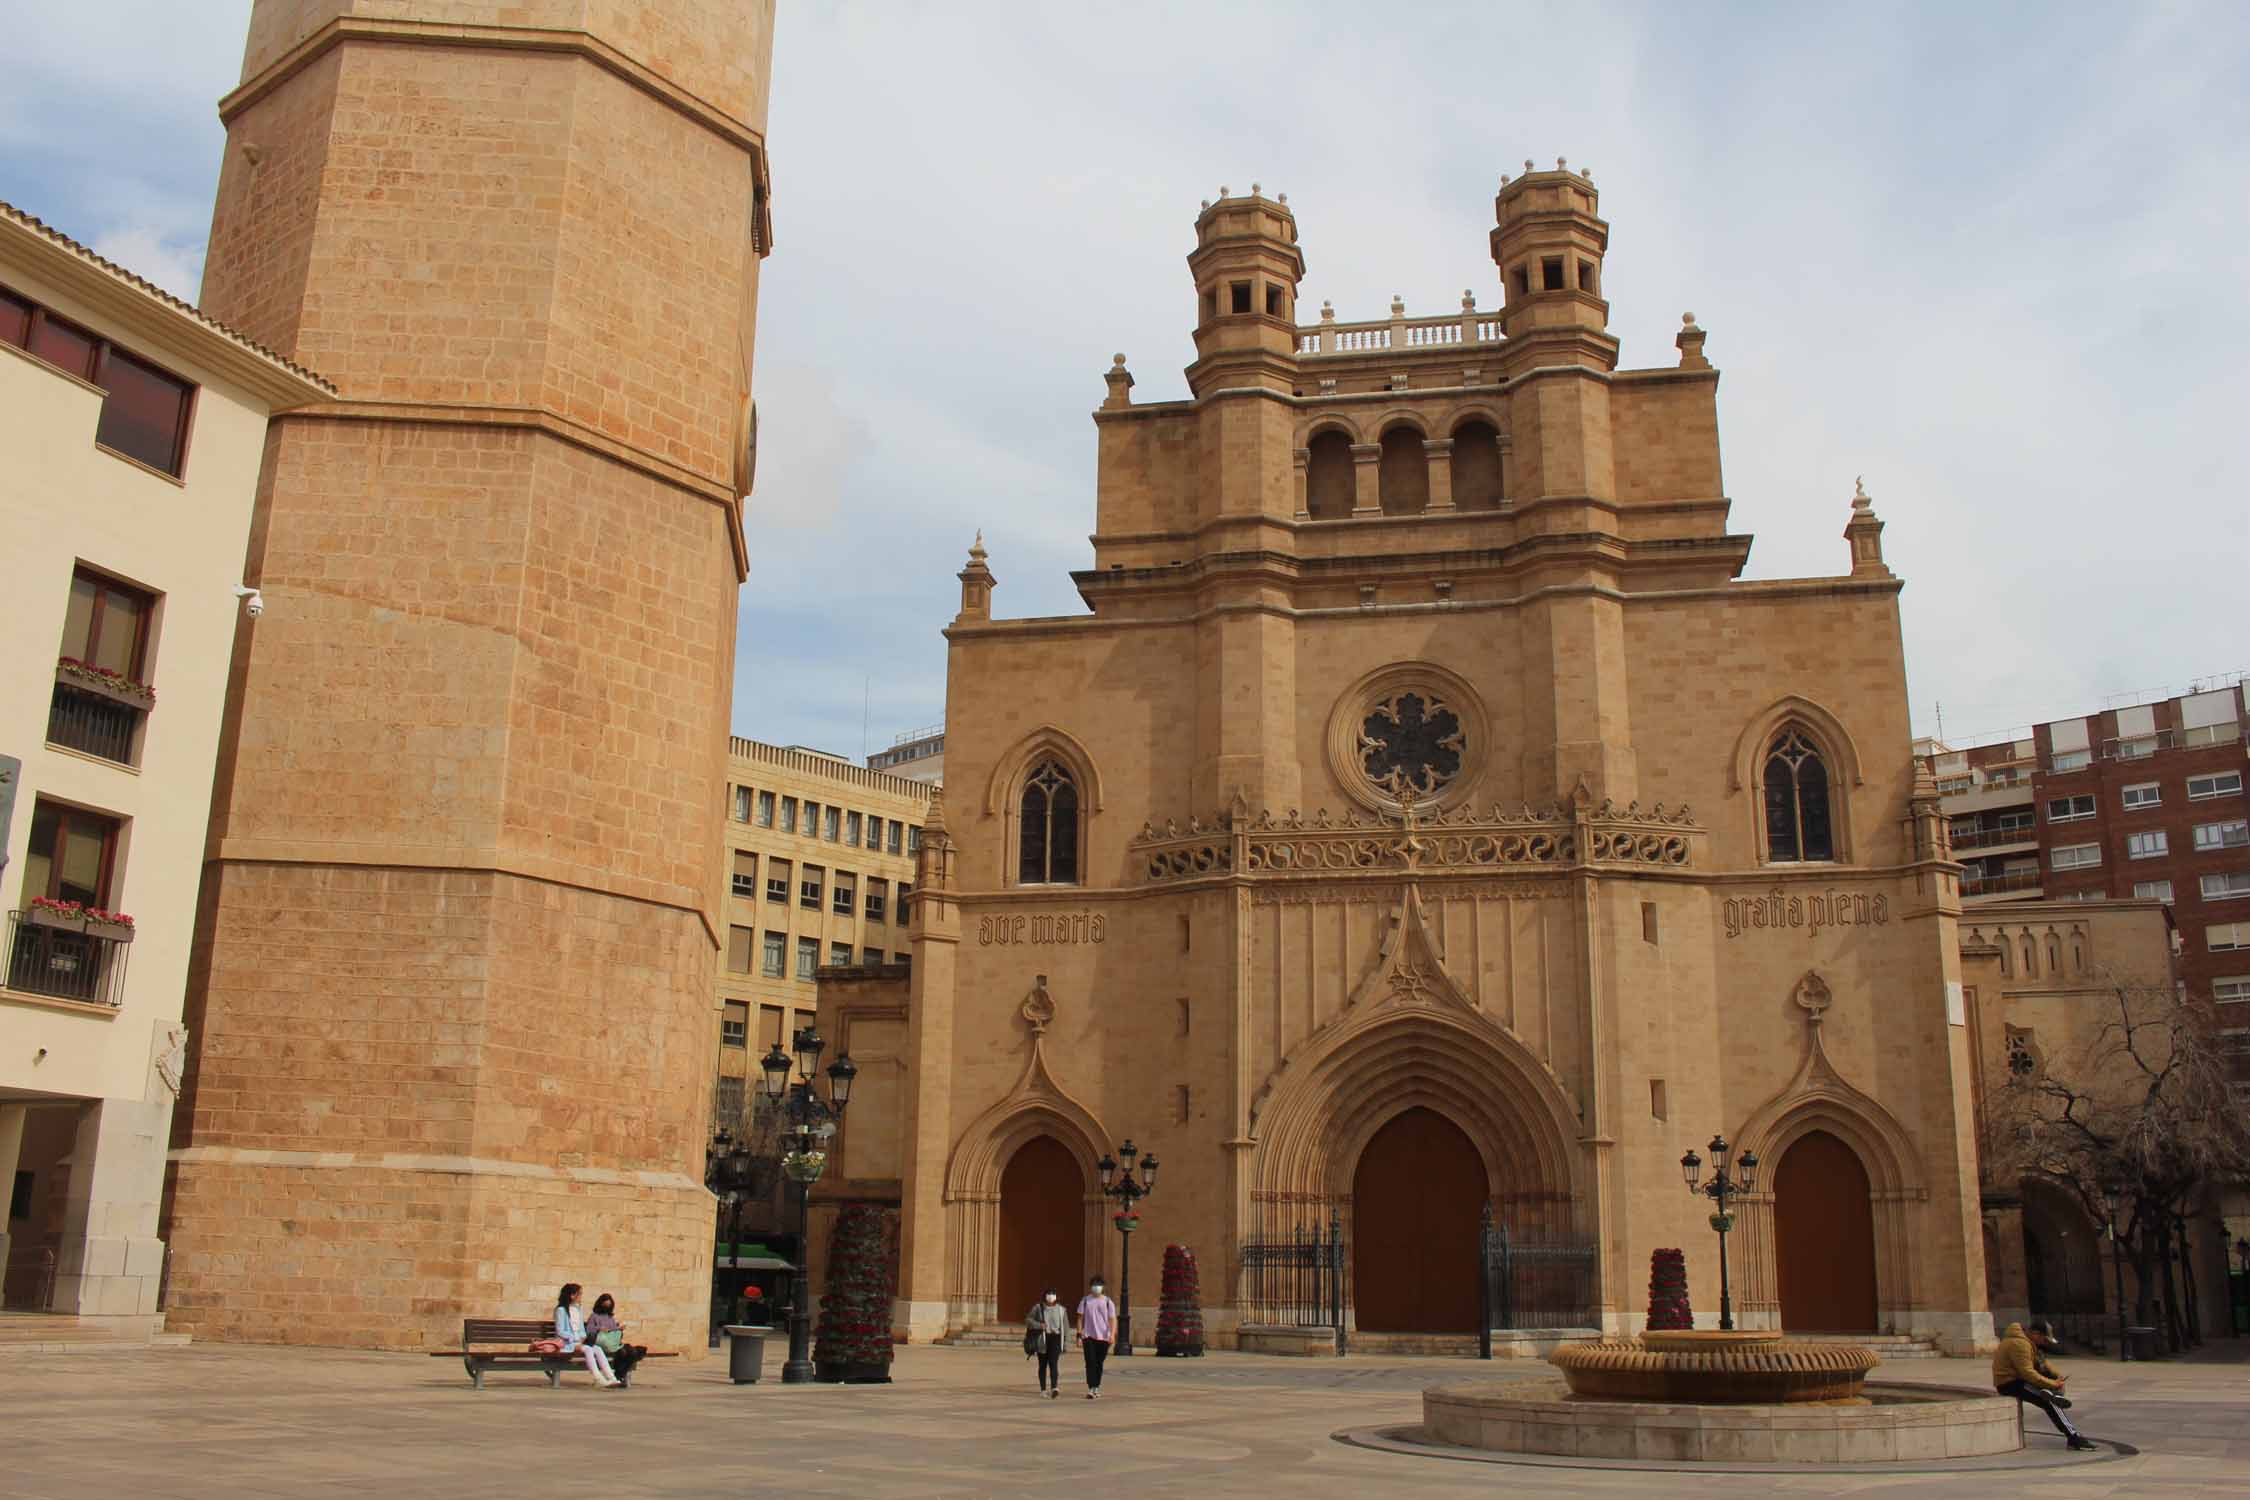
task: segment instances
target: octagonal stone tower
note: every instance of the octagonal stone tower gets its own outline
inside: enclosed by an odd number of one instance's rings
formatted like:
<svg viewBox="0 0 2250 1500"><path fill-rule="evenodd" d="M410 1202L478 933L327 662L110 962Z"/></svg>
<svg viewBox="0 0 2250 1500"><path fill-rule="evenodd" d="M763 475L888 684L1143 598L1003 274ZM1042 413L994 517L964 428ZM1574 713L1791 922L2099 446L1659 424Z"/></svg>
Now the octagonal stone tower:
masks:
<svg viewBox="0 0 2250 1500"><path fill-rule="evenodd" d="M238 635L187 1007L199 1044L175 1142L169 1318L200 1337L431 1348L457 1339L463 1314L540 1315L564 1279L611 1291L650 1346L700 1349L709 1294L712 1201L701 1184L720 823L751 438L750 373L758 267L770 244L764 143L772 0L257 0L239 88L220 103L228 134L202 303L209 312L331 377L345 398L314 419L273 423L246 567L267 608Z"/></svg>

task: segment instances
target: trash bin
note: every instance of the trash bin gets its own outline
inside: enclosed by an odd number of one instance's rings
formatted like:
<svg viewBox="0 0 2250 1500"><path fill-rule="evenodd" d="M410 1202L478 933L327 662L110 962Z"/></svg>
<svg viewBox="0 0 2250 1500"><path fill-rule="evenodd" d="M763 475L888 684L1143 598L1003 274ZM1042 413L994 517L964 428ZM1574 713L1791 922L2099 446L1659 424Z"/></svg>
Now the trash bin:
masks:
<svg viewBox="0 0 2250 1500"><path fill-rule="evenodd" d="M762 1376L763 1346L770 1329L762 1326L748 1325L728 1325L723 1329L729 1340L729 1373L734 1384L757 1383Z"/></svg>
<svg viewBox="0 0 2250 1500"><path fill-rule="evenodd" d="M2151 1361L2162 1357L2163 1352L2160 1345L2158 1330L2153 1327L2128 1327L2125 1331L2131 1358L2137 1361Z"/></svg>

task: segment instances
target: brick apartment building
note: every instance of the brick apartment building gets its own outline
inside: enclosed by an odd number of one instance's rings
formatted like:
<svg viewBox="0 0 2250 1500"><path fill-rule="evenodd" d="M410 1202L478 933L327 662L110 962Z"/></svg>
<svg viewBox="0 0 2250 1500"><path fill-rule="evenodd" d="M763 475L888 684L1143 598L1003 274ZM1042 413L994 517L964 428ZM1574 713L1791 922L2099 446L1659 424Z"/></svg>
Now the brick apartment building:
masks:
<svg viewBox="0 0 2250 1500"><path fill-rule="evenodd" d="M1926 739L1916 745L1939 785L1955 855L1965 867L1960 889L1964 906L2023 900L2127 898L2162 899L2172 912L2179 940L2179 974L2191 994L2208 998L2250 1027L2250 799L2245 796L2247 710L2245 674L2233 674L2183 695L2037 724L2024 735L1961 750Z"/></svg>

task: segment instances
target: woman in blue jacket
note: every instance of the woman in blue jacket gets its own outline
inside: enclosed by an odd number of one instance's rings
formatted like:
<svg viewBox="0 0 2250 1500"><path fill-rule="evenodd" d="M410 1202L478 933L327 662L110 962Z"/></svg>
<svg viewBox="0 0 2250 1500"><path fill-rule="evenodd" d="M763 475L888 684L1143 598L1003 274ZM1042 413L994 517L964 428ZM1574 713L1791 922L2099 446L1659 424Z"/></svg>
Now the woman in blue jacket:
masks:
<svg viewBox="0 0 2250 1500"><path fill-rule="evenodd" d="M602 1388L620 1388L623 1383L613 1374L605 1352L587 1338L585 1314L579 1305L583 1289L579 1283L567 1283L560 1290L555 1318L556 1337L564 1344L564 1354L582 1353L589 1370Z"/></svg>

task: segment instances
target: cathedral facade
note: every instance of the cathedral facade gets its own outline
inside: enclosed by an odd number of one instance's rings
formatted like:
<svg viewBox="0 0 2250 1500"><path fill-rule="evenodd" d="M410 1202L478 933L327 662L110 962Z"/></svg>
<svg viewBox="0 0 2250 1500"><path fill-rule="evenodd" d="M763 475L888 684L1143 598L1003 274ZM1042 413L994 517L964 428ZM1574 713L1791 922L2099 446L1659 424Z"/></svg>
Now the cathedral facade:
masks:
<svg viewBox="0 0 2250 1500"><path fill-rule="evenodd" d="M1750 537L1728 529L1712 365L1691 314L1665 367L1621 370L1602 277L1608 233L1591 180L1560 165L1502 182L1489 246L1505 292L1500 310L1350 323L1297 316L1303 263L1292 209L1258 191L1205 204L1188 261L1198 318L1188 400L1135 404L1124 355L1106 375L1092 566L1074 575L1087 615L998 619L992 559L973 549L948 637L947 784L920 853L911 967L824 977L820 1024L861 1070L825 1195L900 1202L899 1334L919 1342L1018 1319L1039 1288L1120 1270L1100 1163L1129 1138L1163 1167L1142 1211L1133 1300L1143 1340L1154 1326L1157 1245L1196 1247L1214 1339L1249 1342L1278 1315L1253 1281L1293 1236L1342 1244L1344 1318L1357 1333L1463 1333L1478 1323L1483 1225L1583 1273L1557 1325L1638 1328L1651 1249L1684 1246L1704 1322L1720 1304L1711 1204L1685 1186L1681 1157L1719 1135L1761 1164L1733 1212L1731 1297L1740 1324L1917 1336L1957 1350L1989 1341L1954 878L1934 788L1912 763L1898 596L1867 496L1850 500L1839 575L1744 582Z"/></svg>

